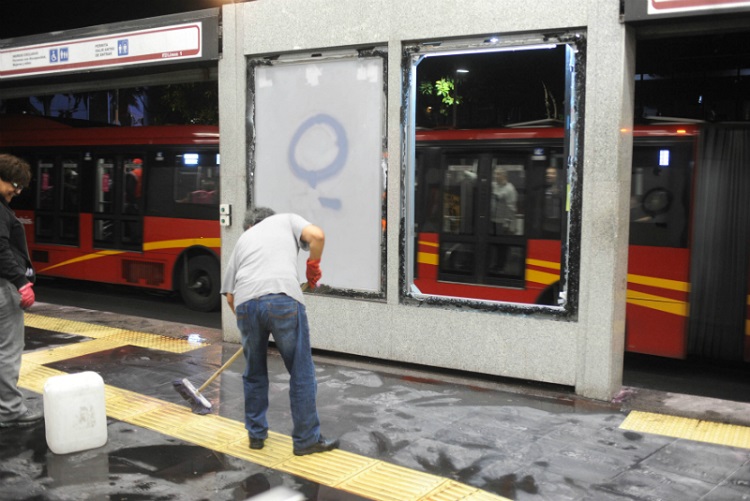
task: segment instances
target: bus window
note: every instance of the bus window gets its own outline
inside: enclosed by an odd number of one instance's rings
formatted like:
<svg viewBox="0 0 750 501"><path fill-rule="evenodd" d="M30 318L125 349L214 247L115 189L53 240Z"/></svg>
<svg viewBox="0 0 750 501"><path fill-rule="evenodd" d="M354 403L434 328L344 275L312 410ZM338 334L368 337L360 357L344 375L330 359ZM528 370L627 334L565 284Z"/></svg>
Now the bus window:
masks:
<svg viewBox="0 0 750 501"><path fill-rule="evenodd" d="M630 245L639 245L683 248L687 246L688 207L691 152L691 146L687 143L682 144L656 145L642 146L638 145L634 148L631 186Z"/></svg>
<svg viewBox="0 0 750 501"><path fill-rule="evenodd" d="M37 203L36 201L37 210L35 220L35 236L38 241L43 242L50 242L54 241L55 216L54 197L54 159L44 157L37 160L35 177L37 178L36 189Z"/></svg>
<svg viewBox="0 0 750 501"><path fill-rule="evenodd" d="M94 188L95 198L93 229L95 246L107 248L139 250L142 242L142 219L139 205L141 197L142 162L141 157L115 157L103 156L96 159L96 182Z"/></svg>
<svg viewBox="0 0 750 501"><path fill-rule="evenodd" d="M78 162L74 159L67 159L62 162L63 175L62 192L62 212L76 212L79 210L80 180L78 171L79 167Z"/></svg>
<svg viewBox="0 0 750 501"><path fill-rule="evenodd" d="M60 185L60 197L61 211L59 215L59 227L58 242L60 243L77 245L79 240L79 221L80 199L80 178L79 174L80 166L77 158L64 158L61 163L62 169L62 182Z"/></svg>
<svg viewBox="0 0 750 501"><path fill-rule="evenodd" d="M443 232L453 234L473 234L473 216L475 209L478 173L477 168L478 160L455 159L447 168L445 175L443 201Z"/></svg>
<svg viewBox="0 0 750 501"><path fill-rule="evenodd" d="M122 160L123 170L123 175L121 203L122 207L121 212L124 216L122 220L121 231L121 240L124 246L130 246L134 247L139 246L142 242L142 221L140 217L142 208L143 160L139 157L127 157Z"/></svg>
<svg viewBox="0 0 750 501"><path fill-rule="evenodd" d="M493 159L490 217L490 234L497 235L522 235L524 231L523 214L518 212L518 208L523 206L523 193L519 201L519 193L517 187L522 189L524 178L524 165L499 165L497 159Z"/></svg>
<svg viewBox="0 0 750 501"><path fill-rule="evenodd" d="M54 159L50 158L43 158L38 161L37 175L38 181L38 200L37 207L41 210L55 211L54 200L54 189L55 185L54 174Z"/></svg>
<svg viewBox="0 0 750 501"><path fill-rule="evenodd" d="M211 153L185 153L177 156L177 165L174 175L174 202L182 204L201 204L218 206L219 200L219 169L216 155Z"/></svg>
<svg viewBox="0 0 750 501"><path fill-rule="evenodd" d="M95 212L102 214L111 214L114 208L113 203L114 194L113 190L114 176L114 159L110 158L98 158L96 164L95 204Z"/></svg>
<svg viewBox="0 0 750 501"><path fill-rule="evenodd" d="M442 190L442 223L439 238L438 279L447 282L467 283L516 287L524 280L526 243L524 238L525 172L525 155L509 152L487 153L476 150L464 153L452 152L446 153Z"/></svg>
<svg viewBox="0 0 750 501"><path fill-rule="evenodd" d="M500 159L492 158L492 169L489 218L489 228L487 270L488 277L497 279L506 278L523 279L525 268L525 248L521 240L506 237L524 236L525 230L524 218L525 196L525 168L523 164L514 164L502 163Z"/></svg>
<svg viewBox="0 0 750 501"><path fill-rule="evenodd" d="M123 203L122 212L125 214L139 214L142 205L141 201L142 197L142 178L143 174L142 163L142 159L138 158L128 158L123 161L124 169L124 173L123 194L122 199Z"/></svg>
<svg viewBox="0 0 750 501"><path fill-rule="evenodd" d="M562 168L562 158L557 156L557 162L552 164L545 169L544 184L544 188L541 211L542 217L542 231L544 237L559 239L562 233L561 226L563 220L565 195L565 172Z"/></svg>
<svg viewBox="0 0 750 501"><path fill-rule="evenodd" d="M437 148L423 148L416 152L417 171L419 175L415 181L416 199L422 203L415 205L415 222L419 232L428 232L433 233L439 231L441 218L441 184L440 153Z"/></svg>
<svg viewBox="0 0 750 501"><path fill-rule="evenodd" d="M95 214L111 214L113 211L113 207L114 159L110 158L97 158L96 162L95 193L95 201L94 210ZM112 247L114 243L114 228L115 224L113 220L108 218L95 217L93 232L95 245L102 246Z"/></svg>

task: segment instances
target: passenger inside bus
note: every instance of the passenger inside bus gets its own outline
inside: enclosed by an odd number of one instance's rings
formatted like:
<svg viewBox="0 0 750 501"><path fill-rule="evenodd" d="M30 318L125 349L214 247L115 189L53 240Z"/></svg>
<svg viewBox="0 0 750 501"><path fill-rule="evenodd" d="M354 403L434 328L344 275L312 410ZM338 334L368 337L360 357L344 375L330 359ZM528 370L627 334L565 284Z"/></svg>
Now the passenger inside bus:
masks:
<svg viewBox="0 0 750 501"><path fill-rule="evenodd" d="M516 234L517 200L517 192L513 184L508 181L508 176L506 170L501 167L496 167L494 173L494 181L492 186L491 207L491 234L498 235L512 235Z"/></svg>
<svg viewBox="0 0 750 501"><path fill-rule="evenodd" d="M131 163L125 165L125 213L130 214L137 214L139 210L142 193L142 160L139 158L134 158Z"/></svg>
<svg viewBox="0 0 750 501"><path fill-rule="evenodd" d="M143 161L139 158L135 158L130 161L124 160L124 172L125 176L123 214L136 215L140 214L142 207L142 191ZM138 245L142 242L141 222L139 220L130 218L123 221L123 233L122 235L123 243Z"/></svg>

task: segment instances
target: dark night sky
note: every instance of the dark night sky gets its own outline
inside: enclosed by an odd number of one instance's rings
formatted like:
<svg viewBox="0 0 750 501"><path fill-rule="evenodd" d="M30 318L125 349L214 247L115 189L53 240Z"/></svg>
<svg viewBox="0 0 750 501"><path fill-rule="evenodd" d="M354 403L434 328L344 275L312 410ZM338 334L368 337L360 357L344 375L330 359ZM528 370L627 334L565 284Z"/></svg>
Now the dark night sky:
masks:
<svg viewBox="0 0 750 501"><path fill-rule="evenodd" d="M241 0L71 0L0 0L0 39L5 39L84 27L115 22L218 7L227 3L240 3Z"/></svg>

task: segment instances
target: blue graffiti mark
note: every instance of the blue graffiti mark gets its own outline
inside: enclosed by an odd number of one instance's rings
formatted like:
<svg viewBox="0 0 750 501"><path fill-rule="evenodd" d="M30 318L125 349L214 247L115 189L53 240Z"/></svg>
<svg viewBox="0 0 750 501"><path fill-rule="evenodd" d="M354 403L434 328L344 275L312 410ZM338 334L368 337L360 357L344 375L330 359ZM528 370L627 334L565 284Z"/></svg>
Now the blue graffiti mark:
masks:
<svg viewBox="0 0 750 501"><path fill-rule="evenodd" d="M343 169L348 152L348 143L346 132L341 124L335 119L329 115L325 114L318 114L304 121L297 129L291 141L288 152L288 158L291 169L294 175L308 183L314 189L319 182L334 176ZM327 166L321 169L315 170L306 169L299 165L295 158L295 151L298 143L305 133L314 126L319 124L328 126L336 133L336 144L338 148L338 153L335 159Z"/></svg>
<svg viewBox="0 0 750 501"><path fill-rule="evenodd" d="M319 197L319 201L322 207L335 210L340 210L342 205L341 200L339 199L329 198L323 197Z"/></svg>

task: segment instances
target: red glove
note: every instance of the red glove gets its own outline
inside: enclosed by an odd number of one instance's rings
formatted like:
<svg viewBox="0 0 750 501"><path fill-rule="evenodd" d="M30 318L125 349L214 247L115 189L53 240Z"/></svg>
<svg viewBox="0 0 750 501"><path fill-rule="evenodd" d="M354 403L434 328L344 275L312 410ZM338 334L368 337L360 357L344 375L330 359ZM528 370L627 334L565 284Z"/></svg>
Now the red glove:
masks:
<svg viewBox="0 0 750 501"><path fill-rule="evenodd" d="M33 305L35 301L35 294L32 287L32 283L28 283L19 289L19 293L21 294L21 298L20 305L22 309L26 309Z"/></svg>
<svg viewBox="0 0 750 501"><path fill-rule="evenodd" d="M320 268L320 259L314 260L308 259L307 264L306 275L309 288L313 289L317 286L317 282L318 282L322 275Z"/></svg>

